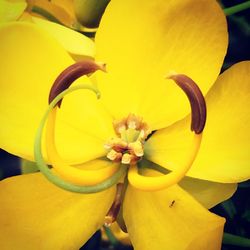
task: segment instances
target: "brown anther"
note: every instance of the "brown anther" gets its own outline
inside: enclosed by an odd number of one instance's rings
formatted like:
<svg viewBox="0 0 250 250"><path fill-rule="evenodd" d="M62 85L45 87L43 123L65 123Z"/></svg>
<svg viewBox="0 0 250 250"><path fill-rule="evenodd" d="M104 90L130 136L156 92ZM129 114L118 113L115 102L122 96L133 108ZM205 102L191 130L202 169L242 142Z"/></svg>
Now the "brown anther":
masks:
<svg viewBox="0 0 250 250"><path fill-rule="evenodd" d="M129 114L129 116L127 118L126 125L127 123L127 128L131 128L137 130L138 130L140 125L141 125L142 121L142 118L137 116L133 114Z"/></svg>
<svg viewBox="0 0 250 250"><path fill-rule="evenodd" d="M124 141L120 138L112 138L109 142L104 145L105 149L109 150L110 149L111 149L117 152L123 152L127 150L128 148L128 143Z"/></svg>
<svg viewBox="0 0 250 250"><path fill-rule="evenodd" d="M119 183L118 185L117 183L117 188L115 198L113 203L110 209L105 217L104 225L108 227L114 222L115 222L117 217L119 213L122 202L122 198L123 188L124 184L123 183Z"/></svg>
<svg viewBox="0 0 250 250"><path fill-rule="evenodd" d="M113 122L113 126L117 135L120 136L122 132L126 130L127 129L126 120L125 118L121 120L114 120Z"/></svg>
<svg viewBox="0 0 250 250"><path fill-rule="evenodd" d="M152 132L149 127L146 123L141 123L139 128L137 129L141 130L140 135L139 134L140 139L144 139L143 140L147 138L150 133Z"/></svg>
<svg viewBox="0 0 250 250"><path fill-rule="evenodd" d="M192 115L191 130L198 134L202 133L203 130L206 122L206 104L205 99L200 89L196 83L190 78L187 76L183 74L171 74L171 75L166 78L168 78L174 80L179 87L184 91L188 98L190 103L192 112L191 113Z"/></svg>
<svg viewBox="0 0 250 250"><path fill-rule="evenodd" d="M56 79L52 87L51 88L49 96L49 103L51 103L55 97L68 88L69 88L72 83L77 79L82 76L87 75L91 73L93 73L98 70L102 70L102 71L106 72L106 65L103 63L99 63L92 60L85 60L76 63L70 66L63 71L61 73ZM61 103L62 100L57 103L58 107L60 107Z"/></svg>

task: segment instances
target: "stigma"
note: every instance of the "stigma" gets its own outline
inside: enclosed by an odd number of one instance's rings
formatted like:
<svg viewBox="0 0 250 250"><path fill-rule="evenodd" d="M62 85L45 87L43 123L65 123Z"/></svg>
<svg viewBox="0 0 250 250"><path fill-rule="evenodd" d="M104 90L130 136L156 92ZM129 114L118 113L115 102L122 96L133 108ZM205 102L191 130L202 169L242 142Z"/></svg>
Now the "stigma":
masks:
<svg viewBox="0 0 250 250"><path fill-rule="evenodd" d="M120 162L123 164L135 165L137 162L141 160L144 154L144 144L151 131L148 125L144 122L142 118L133 114L129 114L127 117L120 120L114 120L113 125L117 137L109 140L104 146L107 150L107 158L114 162Z"/></svg>

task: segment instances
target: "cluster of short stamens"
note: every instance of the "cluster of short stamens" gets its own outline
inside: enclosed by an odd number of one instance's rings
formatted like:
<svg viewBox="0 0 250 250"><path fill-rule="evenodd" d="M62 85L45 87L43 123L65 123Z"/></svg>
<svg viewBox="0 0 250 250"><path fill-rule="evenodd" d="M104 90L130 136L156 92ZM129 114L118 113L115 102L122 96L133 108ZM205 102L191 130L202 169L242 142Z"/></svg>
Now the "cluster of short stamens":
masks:
<svg viewBox="0 0 250 250"><path fill-rule="evenodd" d="M105 145L105 147L108 151L107 158L115 162L120 162L123 164L135 164L143 157L144 151L143 149L145 140L151 132L148 125L144 122L143 122L142 118L137 116L131 113L128 117L118 121L113 122L114 129L117 135L117 137L109 140Z"/></svg>

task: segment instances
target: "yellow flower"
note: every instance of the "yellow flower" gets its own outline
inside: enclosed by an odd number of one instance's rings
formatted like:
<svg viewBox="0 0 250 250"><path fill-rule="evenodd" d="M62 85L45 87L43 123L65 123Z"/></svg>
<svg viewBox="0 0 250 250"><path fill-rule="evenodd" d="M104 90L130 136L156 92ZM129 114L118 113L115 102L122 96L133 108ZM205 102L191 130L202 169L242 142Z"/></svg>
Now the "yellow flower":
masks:
<svg viewBox="0 0 250 250"><path fill-rule="evenodd" d="M105 12L96 37L97 61L105 61L108 66L108 73L96 72L91 78L101 92L99 101L89 90L75 92L65 97L57 114L55 133L55 144L64 165L80 164L91 171L102 168L116 169L119 164L112 161L120 160L126 163L132 162L133 166L129 167L129 182L123 202L121 211L132 243L135 250L167 249L178 250L213 250L220 249L224 220L206 210L229 197L235 191L236 183L248 179L250 174L249 168L250 118L248 110L249 102L249 78L250 62L242 62L223 73L212 86L218 75L227 49L227 36L225 16L215 1L176 0L167 2L163 0L126 1L112 0ZM1 249L79 249L97 229L103 225L107 214L115 198L115 187L93 194L77 194L60 189L46 180L41 173L13 177L2 181L0 185L0 239ZM37 129L47 106L47 102L52 84L60 73L75 62L57 40L43 29L36 25L23 22L2 25L0 29L0 52L1 56L0 79L0 147L25 159L34 160L33 147ZM199 152L185 179L177 184L179 178L174 178L174 184L167 188L156 191L146 192L139 189L151 188L147 184L148 180L169 176L165 175L150 177L147 169L141 169L145 176L139 183L135 164L151 167L160 166L178 173L177 163L182 168L190 158L190 153L195 152L199 144L192 144L193 135L189 128L189 106L185 96L176 86L171 79L164 79L165 75L173 71L188 76L196 82L206 96L208 116ZM140 144L136 143L124 146L125 140L120 140L117 135L124 126L146 134L150 131L155 131ZM82 83L91 84L89 78L85 77L74 82L75 87ZM83 180L71 175L71 181L82 184ZM54 154L44 156L49 159L55 167ZM52 126L47 133L53 132L53 119L47 124ZM119 146L122 146L122 155L116 156ZM69 177L55 168L63 179ZM43 145L54 150L53 145L47 142ZM46 139L53 143L53 136ZM145 159L140 162L135 156ZM200 141L200 130L196 138ZM134 134L126 132L127 137ZM50 118L54 118L53 109ZM189 150L194 145L194 151ZM133 143L130 137L128 142Z"/></svg>
<svg viewBox="0 0 250 250"><path fill-rule="evenodd" d="M1 10L0 15L0 22L7 21L12 21L25 18L27 19L26 14L28 13L45 18L51 19L54 21L61 23L66 26L73 28L73 26L80 26L77 23L74 12L73 0L42 0L1 0L0 3Z"/></svg>
<svg viewBox="0 0 250 250"><path fill-rule="evenodd" d="M101 17L109 1L110 0L104 0L98 4L93 0L89 1L67 0L0 0L0 22L6 21L25 20L29 20L31 16L35 16L40 18L61 24L72 29L84 32L95 32L98 26Z"/></svg>
<svg viewBox="0 0 250 250"><path fill-rule="evenodd" d="M40 28L44 29L58 41L71 55L75 60L80 60L88 58L93 58L95 53L94 45L93 41L89 38L80 34L80 33L74 31L69 28L63 26L53 22L51 22L35 16L30 14L32 13L27 11L32 8L30 6L37 6L42 8L46 8L48 11L52 11L48 6L54 6L58 1L49 2L47 1L28 1L29 5L27 8L26 1L22 1L14 0L10 1L4 0L0 0L0 23L3 23L17 20L20 21L24 21L34 23L40 27ZM60 4L64 4L64 8L70 4L71 0L60 1ZM25 7L26 11L24 13ZM40 7L39 2L41 5Z"/></svg>

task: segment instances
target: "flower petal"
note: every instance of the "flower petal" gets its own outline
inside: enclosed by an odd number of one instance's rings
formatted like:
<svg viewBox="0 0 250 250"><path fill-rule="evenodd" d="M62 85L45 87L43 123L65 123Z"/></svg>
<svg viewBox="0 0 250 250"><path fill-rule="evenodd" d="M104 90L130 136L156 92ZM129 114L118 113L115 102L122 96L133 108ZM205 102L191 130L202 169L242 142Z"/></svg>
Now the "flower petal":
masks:
<svg viewBox="0 0 250 250"><path fill-rule="evenodd" d="M150 124L153 129L162 128L187 114L189 106L185 96L171 80L165 80L164 76L171 71L188 75L199 85L205 94L219 73L227 47L227 38L226 21L223 13L216 1L210 1L204 0L200 1L188 0L167 1L163 0L151 1L152 0L138 1L130 0L126 1L112 0L106 9L96 36L97 58L107 63L109 74L99 76L99 86L104 95L106 105L116 117L125 117L130 112L143 116L144 120Z"/></svg>
<svg viewBox="0 0 250 250"><path fill-rule="evenodd" d="M237 189L237 184L232 183L228 184L214 182L196 179L195 178L185 177L179 184L181 188L182 188L195 198L197 201L205 207L209 209L224 201L228 199L234 194Z"/></svg>
<svg viewBox="0 0 250 250"><path fill-rule="evenodd" d="M74 11L74 5L73 0L51 0L50 2L55 5L59 6L65 10L63 11L65 11L72 17L74 17L75 16Z"/></svg>
<svg viewBox="0 0 250 250"><path fill-rule="evenodd" d="M41 19L41 18L32 17L32 21L47 32L57 40L65 49L66 50L75 58L81 59L85 57L92 57L92 59L95 55L95 51L94 42L89 38L71 29L55 23Z"/></svg>
<svg viewBox="0 0 250 250"><path fill-rule="evenodd" d="M237 184L227 184L201 180L194 178L188 177L184 177L179 183L180 187L190 194L192 196L201 204L205 207L209 209L224 201L228 199L233 195L237 188ZM146 167L141 169L141 173L146 176L159 176L163 174L151 168L158 168L160 167L151 162L143 160L143 166Z"/></svg>
<svg viewBox="0 0 250 250"><path fill-rule="evenodd" d="M14 21L18 19L22 14L27 6L27 4L25 0L16 2L10 2L5 0L1 0L0 3L0 22L5 22Z"/></svg>
<svg viewBox="0 0 250 250"><path fill-rule="evenodd" d="M48 98L50 89L57 76L66 68L74 62L65 50L51 37L43 30L33 24L24 22L3 24L0 29L0 53L2 59L0 63L0 121L1 125L0 136L0 147L12 153L33 161L33 147L36 131L48 105ZM73 160L76 161L81 159L84 161L91 160L97 157L102 156L105 152L103 148L104 138L107 139L114 134L111 117L105 112L94 94L87 90L83 90L65 97L62 107L58 115L58 121L56 135L57 146L60 154L69 161ZM81 82L91 84L86 76L75 83Z"/></svg>
<svg viewBox="0 0 250 250"><path fill-rule="evenodd" d="M234 183L246 180L250 178L250 171L249 167L250 157L250 134L249 130L250 124L250 116L249 112L250 100L250 86L249 82L250 62L248 61L236 64L220 76L215 84L206 97L208 114L206 127L203 133L203 138L200 150L194 163L187 175L191 177L217 182L230 183ZM184 161L186 153L191 142L192 134L189 130L189 119L185 119L167 128L157 132L148 140L145 151L148 158L158 164L171 170L175 168L175 163Z"/></svg>
<svg viewBox="0 0 250 250"><path fill-rule="evenodd" d="M101 227L104 221L104 217L111 205L115 192L114 187L103 192L89 195L81 194L76 194L65 191L48 182L41 174L29 174L10 178L0 182L0 198L1 202L0 213L0 232L1 249L51 249L79 249L91 236L95 231Z"/></svg>
<svg viewBox="0 0 250 250"><path fill-rule="evenodd" d="M43 18L46 18L62 23L64 26L71 27L75 25L76 19L73 12L73 3L66 0L59 1L49 0L51 1L37 0L27 0L29 4L29 9L30 13L40 16ZM45 14L47 11L50 15ZM52 16L53 18L49 17Z"/></svg>
<svg viewBox="0 0 250 250"><path fill-rule="evenodd" d="M219 250L221 246L221 241L223 230L225 220L209 212L184 191L176 185L167 189L156 192L146 192L140 191L129 186L125 197L124 210L124 219L133 245L135 250L167 249L178 250L190 249L201 250Z"/></svg>

